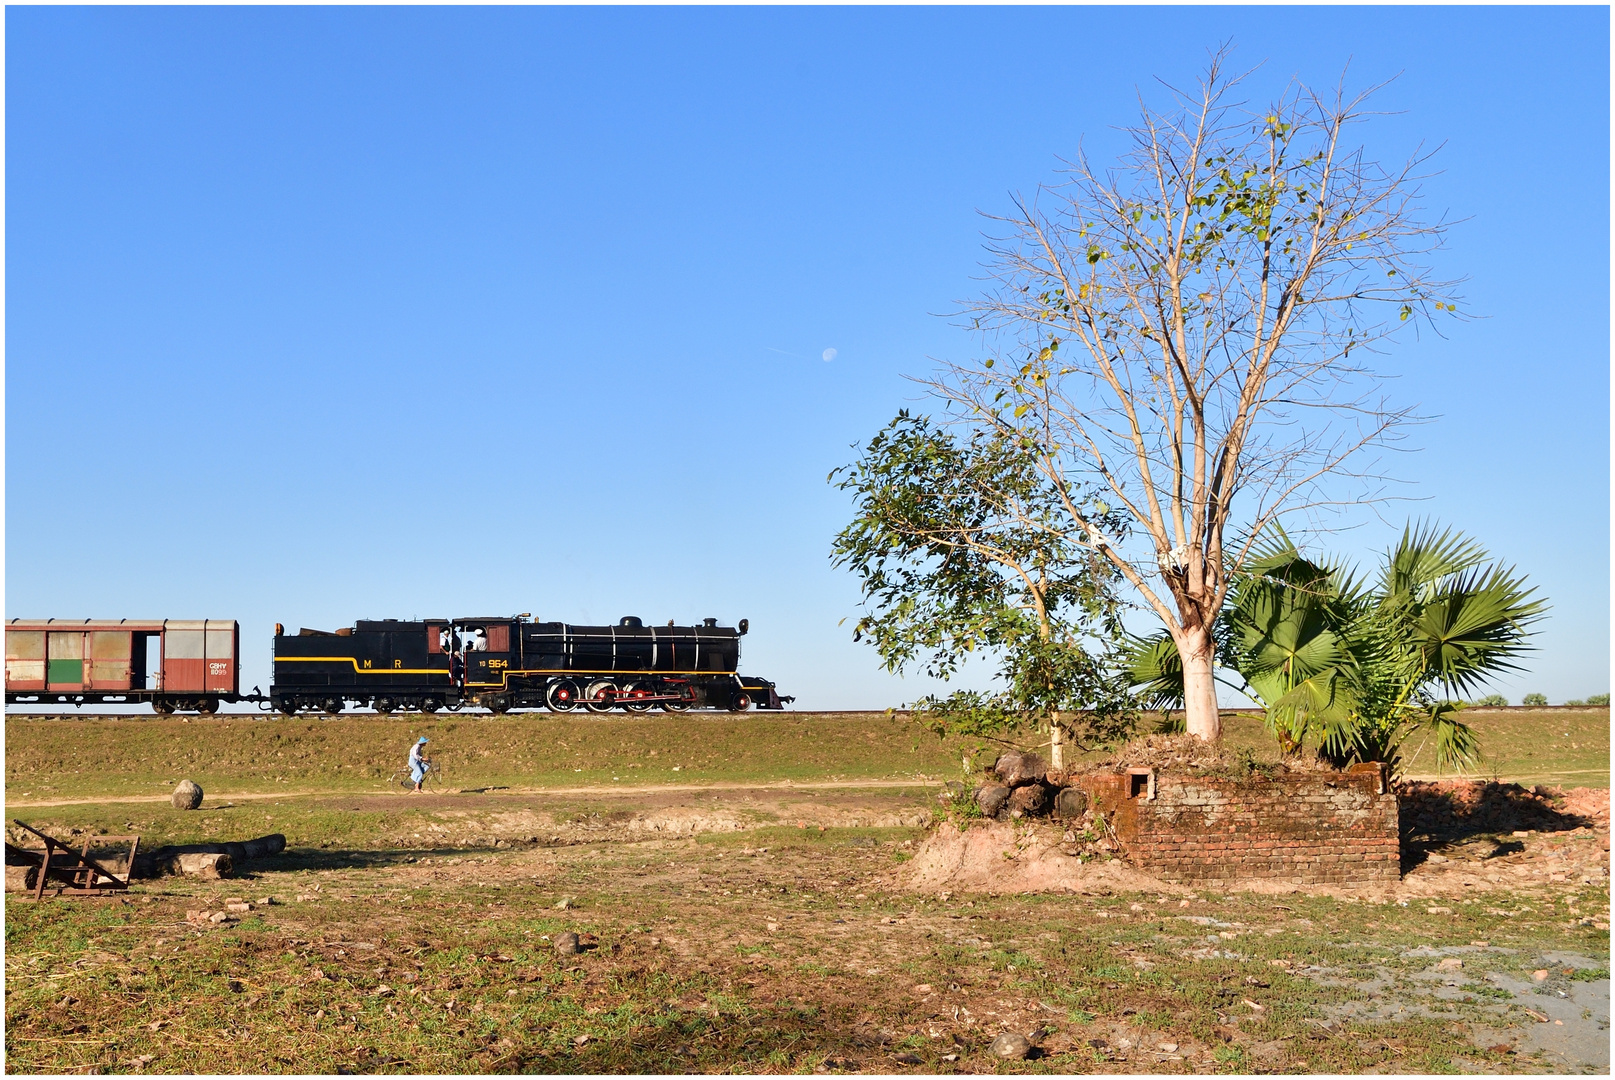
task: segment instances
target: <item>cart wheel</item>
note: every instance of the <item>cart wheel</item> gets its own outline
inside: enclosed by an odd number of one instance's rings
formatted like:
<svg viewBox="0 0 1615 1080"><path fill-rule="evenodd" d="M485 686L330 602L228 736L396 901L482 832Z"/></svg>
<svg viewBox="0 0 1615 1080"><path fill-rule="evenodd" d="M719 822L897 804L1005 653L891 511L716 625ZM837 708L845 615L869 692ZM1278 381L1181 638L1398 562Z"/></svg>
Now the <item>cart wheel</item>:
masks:
<svg viewBox="0 0 1615 1080"><path fill-rule="evenodd" d="M162 698L157 698L152 701L152 705L154 710L157 714L166 716L172 715L175 710L173 702Z"/></svg>
<svg viewBox="0 0 1615 1080"><path fill-rule="evenodd" d="M215 715L218 711L220 704L219 699L212 697L206 697L199 700L196 706L198 712L203 715Z"/></svg>
<svg viewBox="0 0 1615 1080"><path fill-rule="evenodd" d="M373 708L378 714L385 715L391 714L397 706L396 702L392 698L383 697L375 700L373 704Z"/></svg>

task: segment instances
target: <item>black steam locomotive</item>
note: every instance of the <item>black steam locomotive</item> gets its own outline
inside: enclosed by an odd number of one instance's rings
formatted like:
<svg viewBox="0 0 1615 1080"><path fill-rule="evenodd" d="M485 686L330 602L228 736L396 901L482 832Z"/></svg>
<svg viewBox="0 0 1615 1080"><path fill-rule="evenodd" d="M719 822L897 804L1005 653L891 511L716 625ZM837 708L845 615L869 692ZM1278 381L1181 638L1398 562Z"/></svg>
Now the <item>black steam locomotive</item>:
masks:
<svg viewBox="0 0 1615 1080"><path fill-rule="evenodd" d="M663 710L676 713L699 707L743 711L751 708L780 709L792 698L778 696L773 682L737 674L741 637L749 628L743 618L736 628L720 627L713 618L698 626L646 627L639 618L626 617L614 626L575 626L558 622L533 622L525 615L487 618L363 621L334 632L303 629L293 636L276 624L271 707L289 716L303 709L334 713L351 704L385 713L479 706L500 714L516 709L546 708L564 713L580 705L591 712Z"/></svg>

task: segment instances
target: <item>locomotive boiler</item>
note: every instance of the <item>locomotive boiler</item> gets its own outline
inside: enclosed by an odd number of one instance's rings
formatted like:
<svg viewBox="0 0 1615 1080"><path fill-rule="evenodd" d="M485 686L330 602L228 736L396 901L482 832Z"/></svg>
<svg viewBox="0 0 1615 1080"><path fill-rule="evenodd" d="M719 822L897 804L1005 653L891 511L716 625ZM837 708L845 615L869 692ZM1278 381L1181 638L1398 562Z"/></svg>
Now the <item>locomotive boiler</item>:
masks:
<svg viewBox="0 0 1615 1080"><path fill-rule="evenodd" d="M405 621L364 619L337 631L302 630L292 635L276 624L271 707L288 716L305 709L334 713L348 706L370 707L381 713L481 706L495 713L538 708L564 712L581 706L592 712L665 710L679 713L693 708L780 709L792 698L778 696L773 682L739 674L740 639L749 628L743 618L736 627L723 627L708 618L700 625L645 626L640 618L626 617L611 626L581 626L558 622L535 622L526 614L516 616Z"/></svg>

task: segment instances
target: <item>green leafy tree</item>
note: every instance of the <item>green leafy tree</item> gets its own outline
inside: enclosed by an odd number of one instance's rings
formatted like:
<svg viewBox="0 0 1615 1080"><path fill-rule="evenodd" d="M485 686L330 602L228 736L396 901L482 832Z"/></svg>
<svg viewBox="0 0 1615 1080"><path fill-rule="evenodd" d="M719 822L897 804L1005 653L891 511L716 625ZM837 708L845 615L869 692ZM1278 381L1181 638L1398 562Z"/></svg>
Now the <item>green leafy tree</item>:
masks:
<svg viewBox="0 0 1615 1080"><path fill-rule="evenodd" d="M1522 704L1526 706L1548 706L1548 700L1544 694L1538 693L1527 693L1522 700Z"/></svg>
<svg viewBox="0 0 1615 1080"><path fill-rule="evenodd" d="M1467 767L1479 758L1474 732L1459 719L1463 696L1495 675L1512 670L1545 606L1512 568L1491 560L1481 545L1451 530L1410 524L1371 585L1355 578L1343 565L1312 562L1276 526L1255 547L1218 621L1225 657L1243 679L1242 689L1263 705L1267 724L1286 752L1296 753L1309 742L1336 765L1365 760L1398 764L1401 746L1417 732L1433 738L1440 768ZM1129 673L1150 704L1160 705L1182 700L1172 639L1161 635L1134 642Z"/></svg>
<svg viewBox="0 0 1615 1080"><path fill-rule="evenodd" d="M919 668L935 678L948 679L971 654L997 655L1004 689L994 694L963 693L922 703L920 714L939 729L997 738L1036 719L1049 723L1052 756L1058 759L1065 734L1072 729L1097 738L1113 735L1127 725L1132 703L1105 643L1121 640L1114 567L1096 553L1072 542L1059 526L1062 505L1079 496L1037 470L1035 448L1022 439L989 430L951 425L903 411L865 446L856 462L831 473L830 480L855 496L855 518L834 540L832 560L859 575L865 607L854 636L871 642L889 671ZM1087 505L1086 512L1118 531L1125 525L1099 505Z"/></svg>

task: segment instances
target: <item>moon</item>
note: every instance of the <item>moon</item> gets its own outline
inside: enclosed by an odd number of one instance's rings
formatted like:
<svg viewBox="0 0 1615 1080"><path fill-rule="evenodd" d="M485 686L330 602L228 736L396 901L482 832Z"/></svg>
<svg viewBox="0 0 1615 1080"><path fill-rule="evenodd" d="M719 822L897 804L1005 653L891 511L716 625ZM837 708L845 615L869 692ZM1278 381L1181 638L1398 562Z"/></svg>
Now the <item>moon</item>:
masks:
<svg viewBox="0 0 1615 1080"><path fill-rule="evenodd" d="M826 348L822 354L823 361L828 363L834 360L838 354L838 350L834 348Z"/></svg>

